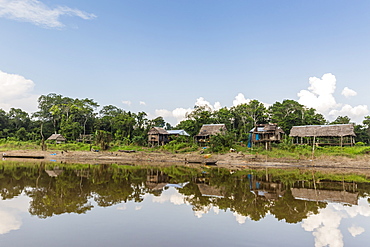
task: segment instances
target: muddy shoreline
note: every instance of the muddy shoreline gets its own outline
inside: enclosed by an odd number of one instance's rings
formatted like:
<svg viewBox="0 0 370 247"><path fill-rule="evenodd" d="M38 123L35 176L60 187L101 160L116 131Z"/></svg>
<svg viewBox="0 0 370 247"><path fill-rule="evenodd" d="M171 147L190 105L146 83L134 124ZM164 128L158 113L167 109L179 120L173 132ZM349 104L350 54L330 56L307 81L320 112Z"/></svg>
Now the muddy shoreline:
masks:
<svg viewBox="0 0 370 247"><path fill-rule="evenodd" d="M238 153L217 154L207 155L196 153L177 154L162 152L145 152L141 151L137 152L115 152L103 151L99 152L81 151L49 151L27 150L13 150L9 151L4 151L0 153L0 159L5 160L32 161L32 158L4 158L3 155L12 156L43 156L45 162L56 162L70 164L74 163L85 164L107 164L130 165L141 165L162 166L181 165L193 167L207 165L212 165L213 162L217 162L215 166L234 170L268 168L280 168L287 169L291 168L323 170L329 172L352 173L358 173L370 176L370 155L361 156L354 158L340 157L336 156L322 157L317 157L313 159L303 159L299 160L287 159L274 159L261 155L257 155Z"/></svg>

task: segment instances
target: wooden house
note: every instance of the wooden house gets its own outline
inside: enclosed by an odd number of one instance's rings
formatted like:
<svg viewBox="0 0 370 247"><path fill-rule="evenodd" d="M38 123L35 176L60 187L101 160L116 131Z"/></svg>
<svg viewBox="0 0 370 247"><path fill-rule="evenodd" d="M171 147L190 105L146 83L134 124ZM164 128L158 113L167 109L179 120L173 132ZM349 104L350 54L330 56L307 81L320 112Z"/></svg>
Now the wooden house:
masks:
<svg viewBox="0 0 370 247"><path fill-rule="evenodd" d="M315 125L297 126L293 126L290 132L290 136L295 138L294 144L304 144L327 145L341 145L339 146L348 145L354 145L354 137L356 136L354 132L354 128L353 124L338 124L336 125Z"/></svg>
<svg viewBox="0 0 370 247"><path fill-rule="evenodd" d="M169 137L168 139L169 134L164 128L158 127L154 127L150 129L148 133L148 143L152 145L164 145L169 142Z"/></svg>
<svg viewBox="0 0 370 247"><path fill-rule="evenodd" d="M264 145L267 151L271 148L271 143L277 143L281 141L282 140L282 136L285 132L279 127L275 124L258 124L251 130L250 131L250 141L248 144L249 148L252 145Z"/></svg>
<svg viewBox="0 0 370 247"><path fill-rule="evenodd" d="M60 134L53 134L46 140L55 141L56 145L57 144L65 143L66 142L66 138L64 137Z"/></svg>
<svg viewBox="0 0 370 247"><path fill-rule="evenodd" d="M227 130L225 124L204 124L201 128L198 134L198 135L195 136L195 140L199 143L205 143L209 142L210 137L219 134L225 134Z"/></svg>

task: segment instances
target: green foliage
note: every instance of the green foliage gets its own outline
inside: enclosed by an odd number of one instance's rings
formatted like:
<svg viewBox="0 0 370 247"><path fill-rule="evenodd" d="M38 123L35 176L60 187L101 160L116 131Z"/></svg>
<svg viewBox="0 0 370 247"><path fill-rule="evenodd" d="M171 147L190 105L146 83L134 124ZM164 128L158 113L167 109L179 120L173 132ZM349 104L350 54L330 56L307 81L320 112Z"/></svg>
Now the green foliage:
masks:
<svg viewBox="0 0 370 247"><path fill-rule="evenodd" d="M211 136L210 141L210 150L213 152L221 152L229 150L229 149L234 147L234 141L235 143L234 136L232 133L227 133L225 134L218 134L214 136Z"/></svg>

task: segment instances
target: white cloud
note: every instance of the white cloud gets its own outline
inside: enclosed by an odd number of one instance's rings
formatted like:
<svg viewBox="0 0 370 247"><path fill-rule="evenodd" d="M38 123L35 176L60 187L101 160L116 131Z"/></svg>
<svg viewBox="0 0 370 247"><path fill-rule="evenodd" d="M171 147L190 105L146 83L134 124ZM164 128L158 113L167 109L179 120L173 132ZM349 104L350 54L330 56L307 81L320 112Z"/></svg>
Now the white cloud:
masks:
<svg viewBox="0 0 370 247"><path fill-rule="evenodd" d="M175 124L176 125L180 122L186 119L186 115L192 112L195 109L189 108L177 108L173 110L161 109L159 109L155 110L155 117L161 116L165 118L170 118L175 119L175 123L172 122L171 124ZM218 110L222 108L222 107L220 102L216 102L212 105L209 101L205 100L204 97L201 97L197 98L194 104L195 106L202 107L206 107L209 111Z"/></svg>
<svg viewBox="0 0 370 247"><path fill-rule="evenodd" d="M342 91L342 92L341 94L345 96L347 98L352 97L357 95L357 92L353 90L348 88L349 87L345 87Z"/></svg>
<svg viewBox="0 0 370 247"><path fill-rule="evenodd" d="M361 122L364 116L369 113L368 106L366 105L351 106L346 104L337 103L334 95L336 87L336 78L332 73L328 73L323 75L321 79L316 77L310 77L308 90L301 90L298 94L299 100L297 101L307 107L316 109L320 113L327 117L334 119L339 116L346 116L350 117L352 121ZM358 94L353 90L346 87L342 91L342 95L348 98L349 97L355 96Z"/></svg>
<svg viewBox="0 0 370 247"><path fill-rule="evenodd" d="M299 98L298 102L310 108L312 107L322 114L326 114L332 109L338 106L334 97L333 94L336 88L336 80L335 76L329 73L323 75L321 79L316 77L310 77L309 80L310 87L306 90L301 90L298 94Z"/></svg>
<svg viewBox="0 0 370 247"><path fill-rule="evenodd" d="M219 102L215 102L215 104L213 105L209 102L204 99L203 97L200 97L196 100L195 105L195 106L204 107L206 107L210 109L211 110L219 110L221 107L221 103Z"/></svg>
<svg viewBox="0 0 370 247"><path fill-rule="evenodd" d="M353 227L349 227L348 230L353 237L355 237L363 233L364 231L365 233L365 229L361 227L351 226Z"/></svg>
<svg viewBox="0 0 370 247"><path fill-rule="evenodd" d="M0 70L0 86L1 90L0 99L0 108L7 110L11 108L20 108L26 111L34 111L37 107L37 100L38 96L31 94L35 84L32 80L24 78L23 76L15 74L9 74L4 72Z"/></svg>
<svg viewBox="0 0 370 247"><path fill-rule="evenodd" d="M145 105L147 104L143 101L140 101L139 104L141 105Z"/></svg>
<svg viewBox="0 0 370 247"><path fill-rule="evenodd" d="M122 101L122 103L126 105L131 106L132 102L130 101Z"/></svg>
<svg viewBox="0 0 370 247"><path fill-rule="evenodd" d="M233 101L233 106L236 106L242 104L247 104L252 100L248 99L245 99L245 96L241 93L239 93L235 98Z"/></svg>
<svg viewBox="0 0 370 247"><path fill-rule="evenodd" d="M336 109L329 112L329 115L336 117L337 116L347 116L349 117L356 122L361 122L364 116L368 114L369 112L368 106L366 105L360 105L353 107L347 104L343 106L342 107L341 109L337 110Z"/></svg>
<svg viewBox="0 0 370 247"><path fill-rule="evenodd" d="M51 8L41 2L37 0L0 0L0 17L21 21L28 22L39 26L51 28L59 28L64 27L64 24L60 21L60 17L64 15L71 16L76 16L86 20L96 18L96 16L77 9L73 9L65 6L58 6L55 8Z"/></svg>

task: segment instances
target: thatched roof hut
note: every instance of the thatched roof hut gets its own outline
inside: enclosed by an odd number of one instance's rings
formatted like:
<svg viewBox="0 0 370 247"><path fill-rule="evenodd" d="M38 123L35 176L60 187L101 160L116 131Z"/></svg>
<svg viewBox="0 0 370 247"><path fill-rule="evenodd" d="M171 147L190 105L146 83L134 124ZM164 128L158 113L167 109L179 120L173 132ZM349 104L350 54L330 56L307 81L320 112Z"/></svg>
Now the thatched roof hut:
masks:
<svg viewBox="0 0 370 247"><path fill-rule="evenodd" d="M354 128L353 124L338 124L336 125L315 125L297 126L293 126L290 132L290 136L293 137L339 137L352 136L356 136L354 132Z"/></svg>
<svg viewBox="0 0 370 247"><path fill-rule="evenodd" d="M339 124L335 125L320 125L298 126L293 126L290 132L290 137L296 137L296 139L301 138L300 144L304 144L304 138L309 144L311 143L310 139L313 139L311 144L320 145L341 145L339 146L348 145L354 145L354 139L355 135L354 128L353 124ZM296 143L298 144L298 139ZM340 139L340 141L337 140Z"/></svg>
<svg viewBox="0 0 370 247"><path fill-rule="evenodd" d="M221 134L225 133L227 130L225 124L204 124L201 128L197 136L210 136L214 135Z"/></svg>
<svg viewBox="0 0 370 247"><path fill-rule="evenodd" d="M55 141L57 145L58 144L67 142L66 141L66 138L64 137L60 134L52 134L47 140Z"/></svg>
<svg viewBox="0 0 370 247"><path fill-rule="evenodd" d="M213 136L219 134L225 134L225 133L227 130L225 124L204 124L201 128L198 134L198 135L195 136L195 139L199 142L206 142L209 140L210 136Z"/></svg>

